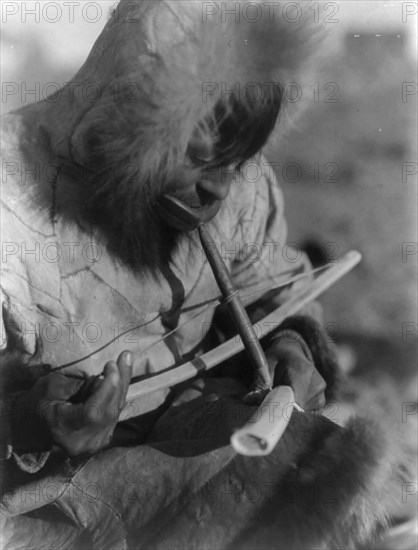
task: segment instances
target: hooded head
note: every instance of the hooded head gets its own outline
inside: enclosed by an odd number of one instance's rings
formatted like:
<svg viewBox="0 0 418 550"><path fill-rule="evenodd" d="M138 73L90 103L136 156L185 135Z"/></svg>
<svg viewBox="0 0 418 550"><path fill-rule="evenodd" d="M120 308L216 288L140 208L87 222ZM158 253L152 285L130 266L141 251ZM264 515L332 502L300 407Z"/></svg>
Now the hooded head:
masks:
<svg viewBox="0 0 418 550"><path fill-rule="evenodd" d="M301 14L295 13L293 20L275 12L267 2L230 2L122 0L95 44L86 62L70 84L64 90L67 98L71 95L72 122L68 132L68 150L61 158L77 173L77 184L88 219L101 229L113 249L132 266L158 269L170 256L180 235L166 227L154 210L159 195L169 192L193 206L228 196L229 184L219 173L224 167L237 166L257 153L266 142L284 105L282 90L290 82L299 82L312 40L312 32Z"/></svg>

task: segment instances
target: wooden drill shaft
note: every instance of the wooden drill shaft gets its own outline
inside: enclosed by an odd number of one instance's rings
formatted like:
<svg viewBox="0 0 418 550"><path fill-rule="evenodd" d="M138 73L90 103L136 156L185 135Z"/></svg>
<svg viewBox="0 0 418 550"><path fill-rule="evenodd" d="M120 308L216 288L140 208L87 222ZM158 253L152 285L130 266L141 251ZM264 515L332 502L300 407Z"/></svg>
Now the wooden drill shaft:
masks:
<svg viewBox="0 0 418 550"><path fill-rule="evenodd" d="M271 380L267 361L263 350L236 288L232 280L229 272L222 259L215 242L203 224L200 224L198 228L202 246L212 270L223 297L229 308L234 322L256 374L255 380L253 386L253 390L258 391L263 391L271 388Z"/></svg>
<svg viewBox="0 0 418 550"><path fill-rule="evenodd" d="M127 397L127 402L140 401L144 396L163 389L172 387L191 379L213 368L242 351L243 343L233 338L200 356L166 372L159 373L142 381L131 384ZM327 269L306 287L294 292L293 296L258 323L261 338L267 335L288 317L297 313L302 308L318 297L360 262L361 256L357 251L350 251ZM128 406L121 414L120 420L125 420L134 415Z"/></svg>

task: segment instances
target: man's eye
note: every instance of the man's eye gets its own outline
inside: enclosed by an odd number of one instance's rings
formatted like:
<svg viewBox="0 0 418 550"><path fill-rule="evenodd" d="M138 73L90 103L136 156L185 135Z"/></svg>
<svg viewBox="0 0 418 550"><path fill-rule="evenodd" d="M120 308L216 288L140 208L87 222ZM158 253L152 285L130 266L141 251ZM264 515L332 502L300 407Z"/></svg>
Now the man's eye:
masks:
<svg viewBox="0 0 418 550"><path fill-rule="evenodd" d="M210 164L213 160L213 147L208 143L200 139L193 139L189 144L187 154L191 161L196 164L200 166L203 164Z"/></svg>
<svg viewBox="0 0 418 550"><path fill-rule="evenodd" d="M206 159L199 156L188 153L190 154L188 155L193 164L200 167L201 165L205 164L209 164L211 159Z"/></svg>
<svg viewBox="0 0 418 550"><path fill-rule="evenodd" d="M201 151L196 151L192 149L189 149L188 154L188 156L192 163L200 167L204 164L206 165L210 165L213 161L213 155L208 153L206 153L206 154Z"/></svg>

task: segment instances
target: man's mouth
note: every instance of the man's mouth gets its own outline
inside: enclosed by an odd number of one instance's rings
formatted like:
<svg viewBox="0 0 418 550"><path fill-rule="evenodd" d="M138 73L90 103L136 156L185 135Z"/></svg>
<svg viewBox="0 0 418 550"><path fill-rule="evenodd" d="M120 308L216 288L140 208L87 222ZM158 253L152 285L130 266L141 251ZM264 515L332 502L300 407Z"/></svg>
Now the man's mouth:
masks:
<svg viewBox="0 0 418 550"><path fill-rule="evenodd" d="M180 231L191 231L197 228L200 224L210 222L217 214L221 205L221 201L215 200L201 206L191 206L176 198L170 195L162 195L157 201L159 214L163 222L172 227Z"/></svg>

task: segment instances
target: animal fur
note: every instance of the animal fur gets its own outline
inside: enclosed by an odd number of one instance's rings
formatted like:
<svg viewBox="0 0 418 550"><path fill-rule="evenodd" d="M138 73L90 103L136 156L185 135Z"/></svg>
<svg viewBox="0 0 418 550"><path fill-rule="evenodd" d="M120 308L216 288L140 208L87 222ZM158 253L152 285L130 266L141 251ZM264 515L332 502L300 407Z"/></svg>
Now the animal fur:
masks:
<svg viewBox="0 0 418 550"><path fill-rule="evenodd" d="M158 218L155 207L158 196L172 186L178 188L184 180L198 180L202 167L190 163L190 144L195 136L211 145L217 156L224 157L228 144L223 133L239 133L240 137L223 160L225 164L238 163L261 148L271 132L279 109L283 111L285 101L280 92L289 82L301 82L312 46L314 32L306 20L290 24L279 17L272 18L266 8L260 20L252 23L227 17L224 21L220 15L203 19L201 2L121 1L94 47L85 64L72 80L48 106L51 116L57 120L69 111L76 115L72 124L69 151L59 143L50 143L60 158L59 174L76 184L72 192L77 198L73 203L73 212L68 212L71 201L61 187L63 178L58 178L58 210L72 218L81 217L80 224L88 222L100 228L114 254L135 269L157 270L166 263L182 236L164 225L164 221ZM259 137L256 147L245 142L257 133ZM230 89L238 90L238 98L231 100ZM233 126L226 122L232 118L236 121ZM152 234L153 240L143 237Z"/></svg>
<svg viewBox="0 0 418 550"><path fill-rule="evenodd" d="M250 527L238 536L230 548L254 549L307 550L313 548L342 549L357 548L359 544L370 543L376 535L387 526L391 509L401 501L402 484L408 478L402 470L402 456L393 433L385 435L379 425L371 421L355 418L344 428L334 425L328 420L304 413L305 419L297 413L298 418L291 419L296 425L289 435L298 438L304 438L304 452L294 463L290 462L287 472L279 482L278 497L274 505L267 503L259 510Z"/></svg>
<svg viewBox="0 0 418 550"><path fill-rule="evenodd" d="M178 500L164 508L164 529L159 517L131 532L133 546L140 539L143 548L164 550L175 545L196 548L225 548L229 550L344 550L368 543L387 526L390 514L402 499L402 484L411 477L404 468L405 458L401 443L394 430L370 420L354 418L344 427L320 415L295 411L280 442L270 456L253 458L234 454L228 464L207 481L206 489L185 495L179 512ZM153 430L150 445L164 453L179 457L195 455L210 449L211 442L216 442L216 448L227 446L231 432L254 411L240 404L240 388L229 379L205 381L204 396L195 401L181 402L167 412Z"/></svg>
<svg viewBox="0 0 418 550"><path fill-rule="evenodd" d="M277 467L277 478L267 480L274 488L273 497L265 501L252 519L250 525L237 535L228 546L229 550L269 550L273 548L280 550L338 549L345 550L369 543L387 527L392 515L402 501L402 487L413 478L413 457L395 424L382 414L379 418L352 418L344 425L338 414L339 398L344 381L339 368L334 344L319 323L309 317L300 315L287 318L277 331L295 330L307 344L312 354L317 369L327 383L326 396L328 404L332 401L337 412L334 423L323 416L295 412L282 440L276 456L272 457ZM231 364L235 377L243 374L247 383L251 381L251 374L245 370L246 359L242 356ZM255 470L245 481L230 481L235 486L251 482L253 475L258 484L263 484ZM264 468L258 463L255 467L258 473ZM267 338L263 346L270 345Z"/></svg>

